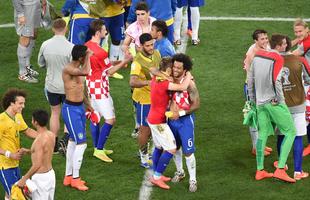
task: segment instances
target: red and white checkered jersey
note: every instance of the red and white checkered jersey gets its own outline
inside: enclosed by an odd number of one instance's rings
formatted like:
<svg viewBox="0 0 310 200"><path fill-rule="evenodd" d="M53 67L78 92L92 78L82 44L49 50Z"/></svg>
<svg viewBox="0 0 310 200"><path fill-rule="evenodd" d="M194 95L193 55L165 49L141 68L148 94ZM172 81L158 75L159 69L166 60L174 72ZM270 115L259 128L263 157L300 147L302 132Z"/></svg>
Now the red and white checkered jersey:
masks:
<svg viewBox="0 0 310 200"><path fill-rule="evenodd" d="M107 98L109 95L109 81L108 76L106 72L111 66L111 64L108 57L108 53L103 49L97 43L90 40L86 43L85 44L89 49L93 51L93 55L90 58L91 69L89 74L90 75L86 76L86 81L88 89L88 93L91 99L98 99Z"/></svg>
<svg viewBox="0 0 310 200"><path fill-rule="evenodd" d="M310 121L310 88L307 92L306 97L306 119L309 123Z"/></svg>
<svg viewBox="0 0 310 200"><path fill-rule="evenodd" d="M86 82L87 84L89 97L92 99L100 99L107 98L109 95L109 79L105 69L102 74L101 79L89 80L91 79L86 78Z"/></svg>
<svg viewBox="0 0 310 200"><path fill-rule="evenodd" d="M180 92L174 92L173 96L173 100L175 101L179 108L185 110L189 110L190 108L190 100L189 93L187 91L184 91Z"/></svg>

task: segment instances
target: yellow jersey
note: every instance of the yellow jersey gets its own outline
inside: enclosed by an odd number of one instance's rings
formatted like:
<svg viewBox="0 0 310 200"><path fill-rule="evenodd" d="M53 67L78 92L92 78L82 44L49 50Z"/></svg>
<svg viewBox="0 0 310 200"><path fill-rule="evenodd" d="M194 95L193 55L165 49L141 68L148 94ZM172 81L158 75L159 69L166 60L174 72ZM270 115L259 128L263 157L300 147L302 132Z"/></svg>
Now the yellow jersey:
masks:
<svg viewBox="0 0 310 200"><path fill-rule="evenodd" d="M158 68L161 60L161 57L159 51L155 50L154 51L153 56L149 57L144 56L141 52L138 52L134 59L132 64L131 66L131 70L130 75L134 75L138 76L139 80L151 80L151 75L149 69L149 68L154 67ZM143 86L145 87L138 88L134 88L133 90L132 99L136 102L140 103L141 104L151 104L150 93L150 86Z"/></svg>
<svg viewBox="0 0 310 200"><path fill-rule="evenodd" d="M20 147L20 132L24 131L29 128L28 127L23 118L21 114L17 114L16 113L15 118L10 117L6 112L4 112L0 114L0 147L1 149L6 151L7 150L13 153L17 152ZM19 163L19 161L8 158L3 155L0 155L0 169L6 169L18 167Z"/></svg>
<svg viewBox="0 0 310 200"><path fill-rule="evenodd" d="M95 4L91 4L89 5L90 15L101 18L104 17L112 17L120 15L125 12L124 7L122 4L112 2L109 0L96 0L96 2Z"/></svg>

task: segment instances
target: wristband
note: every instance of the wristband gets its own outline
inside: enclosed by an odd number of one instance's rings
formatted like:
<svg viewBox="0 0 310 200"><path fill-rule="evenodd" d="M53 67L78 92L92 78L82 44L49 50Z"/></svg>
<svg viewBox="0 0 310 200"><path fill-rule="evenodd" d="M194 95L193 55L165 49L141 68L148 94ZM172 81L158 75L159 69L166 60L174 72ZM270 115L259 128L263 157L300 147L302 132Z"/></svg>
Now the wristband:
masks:
<svg viewBox="0 0 310 200"><path fill-rule="evenodd" d="M186 111L184 110L182 110L178 112L180 117L184 116L185 114L186 116Z"/></svg>
<svg viewBox="0 0 310 200"><path fill-rule="evenodd" d="M11 152L9 151L5 151L5 155L4 153L5 157L10 158Z"/></svg>

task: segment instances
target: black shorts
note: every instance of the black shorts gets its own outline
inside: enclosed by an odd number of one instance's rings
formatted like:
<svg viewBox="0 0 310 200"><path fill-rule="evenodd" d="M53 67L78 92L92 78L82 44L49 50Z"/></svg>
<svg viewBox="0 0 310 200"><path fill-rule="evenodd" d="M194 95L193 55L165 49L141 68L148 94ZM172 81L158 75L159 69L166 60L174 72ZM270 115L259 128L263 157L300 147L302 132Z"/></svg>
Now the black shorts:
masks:
<svg viewBox="0 0 310 200"><path fill-rule="evenodd" d="M63 103L65 99L65 94L52 93L45 89L45 95L48 101L51 106L56 106Z"/></svg>

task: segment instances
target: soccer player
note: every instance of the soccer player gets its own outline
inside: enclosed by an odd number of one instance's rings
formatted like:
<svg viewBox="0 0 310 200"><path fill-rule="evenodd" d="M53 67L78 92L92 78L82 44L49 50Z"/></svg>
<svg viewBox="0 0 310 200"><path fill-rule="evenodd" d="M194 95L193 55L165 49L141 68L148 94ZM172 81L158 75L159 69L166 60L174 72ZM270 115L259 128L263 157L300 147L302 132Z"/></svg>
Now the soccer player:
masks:
<svg viewBox="0 0 310 200"><path fill-rule="evenodd" d="M100 41L105 38L107 32L103 21L98 19L95 20L90 23L90 35L92 36L91 40L84 44L94 53L90 58L91 66L91 71L86 78L89 97L90 97L91 105L95 111L99 112L100 116L102 116L105 120L104 125L100 128L100 123L96 124L90 123L91 131L92 134L94 147L95 147L94 156L106 162L112 162L112 159L105 155L113 152L111 151L105 150L104 146L113 126L115 122L115 115L112 97L110 95L109 81L109 77L118 70L125 66L132 58L129 54L124 57L126 58L116 65L111 65L108 57L108 53L100 47Z"/></svg>
<svg viewBox="0 0 310 200"><path fill-rule="evenodd" d="M285 99L285 102L288 107L293 119L297 133L296 131L296 137L295 137L293 153L294 157L294 179L298 180L309 177L309 173L302 171L302 161L303 143L302 138L307 132L306 128L307 126L305 112L305 94L304 89L303 82L309 81L310 77L309 78L310 69L309 65L305 59L291 54L289 51L291 47L291 43L290 38L286 37L287 48L284 50L287 52L281 52L284 58L284 65L282 73L283 78L282 79L283 91ZM280 153L281 147L283 141L284 135L278 135L278 140L277 145L278 153ZM274 164L277 166L277 163Z"/></svg>
<svg viewBox="0 0 310 200"><path fill-rule="evenodd" d="M86 46L80 45L75 45L72 50L72 61L64 67L62 77L63 77L66 99L63 105L62 110L62 116L65 124L69 131L70 137L68 144L66 158L66 167L65 176L63 182L64 186L70 186L78 190L85 191L89 188L85 185L85 181L81 180L79 172L82 164L83 156L85 150L87 146L86 139L86 122L85 111L83 103L83 99L87 107L91 109L88 102L86 96L84 99L84 77L82 76L87 76L90 72L90 57L92 54L92 52L88 50Z"/></svg>
<svg viewBox="0 0 310 200"><path fill-rule="evenodd" d="M66 64L70 63L71 57L71 52L74 45L66 40L65 35L67 30L66 26L66 22L62 19L56 19L53 23L52 28L54 35L52 38L42 43L38 56L38 65L41 67L46 67L47 69L46 77L45 82L45 86L44 90L51 109L51 116L49 124L50 130L55 134L56 138L54 152L58 152L58 133L60 126L59 120L61 112L61 105L65 99L65 94L63 82L62 77L62 71ZM68 140L68 136L66 128L64 128L65 134L63 140L59 144L61 145L61 149L65 152Z"/></svg>
<svg viewBox="0 0 310 200"><path fill-rule="evenodd" d="M270 42L271 50L267 51L261 50L257 52L250 67L247 82L250 101L255 102L257 111L258 128L259 132L256 147L256 153L257 169L255 179L258 180L274 177L287 182L294 183L296 180L288 176L285 171L284 167L295 138L296 130L290 113L285 103L283 93L281 79L282 78L281 73L283 69L284 59L278 52L284 52L287 46L285 36L277 34L271 36ZM274 129L273 125L276 125L280 132L285 136L281 148L278 166L274 173L269 173L264 170L264 151L268 136L274 134Z"/></svg>
<svg viewBox="0 0 310 200"><path fill-rule="evenodd" d="M173 25L174 21L173 16L173 11L175 10L176 6L176 0L160 0L162 1L154 0L146 0L146 2L150 10L150 15L158 20L162 20L166 22L168 29L168 35L167 37L172 44L173 44L174 40L174 29ZM137 20L136 19L135 12L135 7L137 3L141 1L142 0L133 0L132 3L127 20L128 23L132 23Z"/></svg>
<svg viewBox="0 0 310 200"><path fill-rule="evenodd" d="M182 154L185 154L186 163L189 175L189 192L196 192L197 188L196 171L196 161L194 153L195 152L194 133L194 122L195 118L194 113L200 106L200 101L199 94L194 81L190 81L188 89L181 92L174 92L172 98L173 102L169 109L174 113L171 119L168 123L175 137L177 144L177 151L174 159L176 166L177 170L173 178L172 177L172 182L180 182L185 176L182 159ZM181 83L184 79L186 72L191 70L193 64L189 56L181 53L180 54L176 54L172 57L173 65L173 70L172 74L175 83Z"/></svg>
<svg viewBox="0 0 310 200"><path fill-rule="evenodd" d="M150 179L151 183L165 189L171 188L164 182L172 180L170 178L162 175L176 151L176 144L174 136L166 122L166 118L165 113L168 107L170 99L169 91L179 91L186 90L191 80L191 75L188 71L185 80L180 84L176 84L174 83L156 76L153 76L151 82L151 104L150 111L148 115L148 123L151 130L153 140L155 146L152 157L154 174ZM172 70L172 59L167 57L162 59L159 70L163 73L170 77Z"/></svg>
<svg viewBox="0 0 310 200"><path fill-rule="evenodd" d="M37 132L32 129L28 127L23 118L21 113L25 106L25 102L26 94L23 90L13 88L8 90L3 94L2 101L2 106L5 111L0 114L0 181L6 193L6 198L9 199L10 198L12 185L13 185L21 178L20 173L19 165L19 161L23 156L24 154L29 152L29 149L21 148L20 143L20 133L24 132L28 137L33 138L37 137Z"/></svg>
<svg viewBox="0 0 310 200"><path fill-rule="evenodd" d="M22 188L25 186L27 180L31 178L31 179L36 185L38 189L32 192L32 200L54 200L55 187L56 183L55 177L55 173L52 167L52 163L53 151L55 143L55 134L47 129L48 119L48 113L43 110L38 110L33 112L32 117L32 124L37 129L38 135L34 141L31 147L31 152L32 166L28 171L17 183L18 186Z"/></svg>
<svg viewBox="0 0 310 200"><path fill-rule="evenodd" d="M152 23L151 35L156 41L154 45L154 48L158 50L160 53L162 58L163 57L167 57L167 56L171 57L176 53L174 48L173 46L167 38L168 30L167 26L165 22L161 20L157 20Z"/></svg>
<svg viewBox="0 0 310 200"><path fill-rule="evenodd" d="M188 6L190 10L190 19L192 31L192 45L198 45L200 41L198 35L199 30L200 16L199 7L201 7L205 5L204 0L177 0L177 6L174 19L175 19L175 39L174 43L177 45L181 45L180 35L183 15L183 8Z"/></svg>
<svg viewBox="0 0 310 200"><path fill-rule="evenodd" d="M90 35L88 33L90 22L95 19L94 18L93 16L89 15L89 6L91 2L92 1L71 0L66 0L63 6L61 11L64 16L69 16L70 14L70 25L68 40L72 43L76 45L82 45L87 41L90 39Z"/></svg>
<svg viewBox="0 0 310 200"><path fill-rule="evenodd" d="M20 0L13 0L14 12L14 18L16 31L19 36L19 41L17 49L17 54L19 66L19 77L18 75L19 80L24 81L28 83L36 83L39 81L35 78L40 74L32 69L30 61L33 49L35 45L35 41L37 36L37 29L40 25L41 15L40 17L41 11L41 5L40 0L30 0L26 1ZM46 1L44 0L42 2L43 6L46 5Z"/></svg>
<svg viewBox="0 0 310 200"><path fill-rule="evenodd" d="M293 51L293 54L296 55L300 56L304 56L308 63L310 63L310 36L309 31L308 24L301 19L296 19L293 26L296 39L298 45L297 49ZM309 144L304 148L303 152L303 156L306 156L310 154L310 131L308 131L307 135ZM305 93L307 93L310 83L305 82ZM307 129L310 130L310 127L309 124Z"/></svg>
<svg viewBox="0 0 310 200"><path fill-rule="evenodd" d="M260 50L265 50L270 49L268 36L266 31L262 29L257 29L253 32L252 37L255 43L251 45L248 50L245 57L243 69L245 70L247 76L249 69L250 66L256 53ZM258 131L254 128L250 127L249 130L252 142L252 151L251 151L253 155L256 155L256 146L258 135ZM248 100L249 100L247 85L246 81L244 87L244 93L247 101ZM268 147L265 147L264 155L267 156L272 152L272 148Z"/></svg>
<svg viewBox="0 0 310 200"><path fill-rule="evenodd" d="M148 150L147 144L150 137L151 133L150 129L146 120L150 107L150 87L151 73L154 75L159 75L158 71L159 64L161 59L160 54L157 50L154 50L154 41L152 37L149 33L143 33L139 38L142 48L140 53L139 51L134 58L133 62L131 66L130 79L130 85L133 89L132 99L135 103L136 111L136 117L139 124L140 125L138 139L140 156L141 160L141 166L146 168L150 167L148 163L149 159Z"/></svg>
<svg viewBox="0 0 310 200"><path fill-rule="evenodd" d="M156 20L155 18L151 17L150 16L149 8L148 7L146 3L147 2L140 2L136 5L136 9L135 12L137 17L136 21L129 25L125 32L125 39L122 46L122 49L126 55L127 54L129 53L130 44L133 43L135 44L135 49L140 52L141 46L139 39L139 38L142 33L150 33L151 31L151 26L152 22Z"/></svg>

